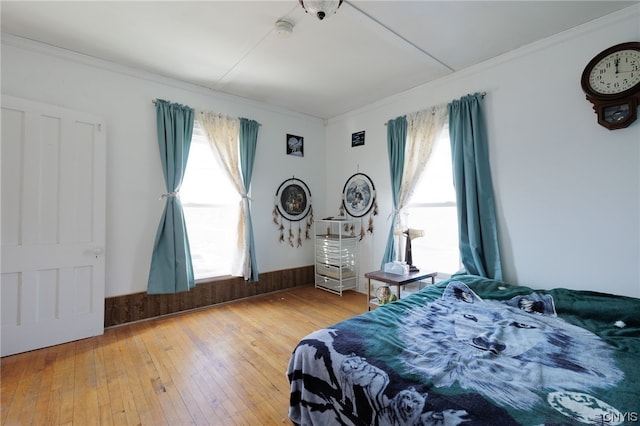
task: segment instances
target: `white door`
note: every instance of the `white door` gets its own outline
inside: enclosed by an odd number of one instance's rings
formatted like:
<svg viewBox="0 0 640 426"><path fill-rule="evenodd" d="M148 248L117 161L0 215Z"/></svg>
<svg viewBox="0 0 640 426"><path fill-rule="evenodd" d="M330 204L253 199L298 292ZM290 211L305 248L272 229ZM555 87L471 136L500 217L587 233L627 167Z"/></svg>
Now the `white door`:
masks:
<svg viewBox="0 0 640 426"><path fill-rule="evenodd" d="M1 137L1 282L1 356L8 355L102 334L104 329L106 145L105 124L98 118L88 114L8 96L2 96Z"/></svg>

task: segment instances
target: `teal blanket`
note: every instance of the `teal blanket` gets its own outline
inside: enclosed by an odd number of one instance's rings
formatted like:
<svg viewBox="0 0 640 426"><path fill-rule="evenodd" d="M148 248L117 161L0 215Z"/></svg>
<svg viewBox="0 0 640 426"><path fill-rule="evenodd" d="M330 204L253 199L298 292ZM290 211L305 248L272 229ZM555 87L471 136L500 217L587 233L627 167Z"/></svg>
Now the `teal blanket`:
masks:
<svg viewBox="0 0 640 426"><path fill-rule="evenodd" d="M640 299L567 289L537 290L473 276L460 276L426 288L411 296L315 332L301 340L292 354L287 372L291 387L289 417L296 425L529 425L634 424L640 421Z"/></svg>

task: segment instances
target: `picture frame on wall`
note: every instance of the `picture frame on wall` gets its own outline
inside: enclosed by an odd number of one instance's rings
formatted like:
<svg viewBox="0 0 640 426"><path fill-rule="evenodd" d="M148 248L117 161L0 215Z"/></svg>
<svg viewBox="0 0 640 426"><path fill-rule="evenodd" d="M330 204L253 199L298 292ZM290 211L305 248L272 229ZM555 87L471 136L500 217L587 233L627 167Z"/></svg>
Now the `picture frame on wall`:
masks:
<svg viewBox="0 0 640 426"><path fill-rule="evenodd" d="M303 157L304 155L304 137L290 134L286 134L286 154L294 156Z"/></svg>
<svg viewBox="0 0 640 426"><path fill-rule="evenodd" d="M363 146L365 143L365 132L363 129L363 131L352 133L352 137L351 146L354 147L359 146Z"/></svg>

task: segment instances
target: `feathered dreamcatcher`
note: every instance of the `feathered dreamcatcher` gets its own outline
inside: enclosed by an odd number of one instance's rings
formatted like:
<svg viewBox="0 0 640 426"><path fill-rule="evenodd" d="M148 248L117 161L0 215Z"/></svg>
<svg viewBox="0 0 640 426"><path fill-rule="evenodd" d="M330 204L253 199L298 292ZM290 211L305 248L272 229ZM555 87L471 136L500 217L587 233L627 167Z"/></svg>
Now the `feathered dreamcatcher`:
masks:
<svg viewBox="0 0 640 426"><path fill-rule="evenodd" d="M360 229L358 233L360 241L364 238L367 232L373 234L374 227L373 224L373 216L378 215L378 208L377 204L374 184L368 176L362 173L356 173L349 178L346 182L343 189L341 204L339 208L339 216L349 216L355 218L360 218ZM352 225L345 224L345 231L351 231L351 234L355 236L356 232ZM370 213L366 228L363 217Z"/></svg>
<svg viewBox="0 0 640 426"><path fill-rule="evenodd" d="M308 186L302 181L293 177L281 184L276 192L274 209L272 213L274 225L277 225L280 232L279 242L283 243L285 240L285 221L288 221L288 242L291 247L301 247L303 235L302 226L301 222L306 218L306 222L304 234L304 239L308 240L311 239L310 232L313 221L313 212L311 204L311 196ZM298 222L297 239L296 237L293 222Z"/></svg>

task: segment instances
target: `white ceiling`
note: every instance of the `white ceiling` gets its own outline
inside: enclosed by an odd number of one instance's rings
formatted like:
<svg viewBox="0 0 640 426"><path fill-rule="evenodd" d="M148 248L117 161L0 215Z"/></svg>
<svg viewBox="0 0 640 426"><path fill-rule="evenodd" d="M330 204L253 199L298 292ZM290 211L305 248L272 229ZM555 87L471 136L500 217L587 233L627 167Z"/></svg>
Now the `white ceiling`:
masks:
<svg viewBox="0 0 640 426"><path fill-rule="evenodd" d="M1 29L7 33L235 95L264 102L321 118L331 118L396 93L401 92L637 3L628 1L345 1L336 14L321 21L303 11L297 0L264 1L12 1L2 0L1 5ZM281 18L294 24L292 37L279 38L273 24Z"/></svg>

